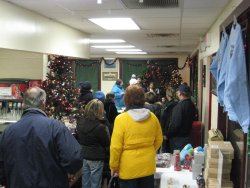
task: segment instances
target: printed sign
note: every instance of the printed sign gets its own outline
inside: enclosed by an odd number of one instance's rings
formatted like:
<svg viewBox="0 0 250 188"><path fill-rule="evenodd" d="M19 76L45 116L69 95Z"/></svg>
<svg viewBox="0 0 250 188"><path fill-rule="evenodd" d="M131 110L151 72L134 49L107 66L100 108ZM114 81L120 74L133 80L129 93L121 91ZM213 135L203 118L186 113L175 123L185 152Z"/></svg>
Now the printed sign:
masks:
<svg viewBox="0 0 250 188"><path fill-rule="evenodd" d="M103 72L102 75L102 80L105 81L116 81L118 78L118 73L116 72Z"/></svg>
<svg viewBox="0 0 250 188"><path fill-rule="evenodd" d="M10 87L0 87L0 96L11 96L12 94L12 88Z"/></svg>

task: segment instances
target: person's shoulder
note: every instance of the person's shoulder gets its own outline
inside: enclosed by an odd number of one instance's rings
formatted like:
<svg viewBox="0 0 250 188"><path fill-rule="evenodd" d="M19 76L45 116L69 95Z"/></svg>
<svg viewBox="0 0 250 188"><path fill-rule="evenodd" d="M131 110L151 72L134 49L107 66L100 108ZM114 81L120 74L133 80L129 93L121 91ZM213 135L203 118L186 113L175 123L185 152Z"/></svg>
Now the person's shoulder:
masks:
<svg viewBox="0 0 250 188"><path fill-rule="evenodd" d="M123 112L117 115L116 118L117 119L121 119L125 118L129 116L126 110L125 112Z"/></svg>
<svg viewBox="0 0 250 188"><path fill-rule="evenodd" d="M58 130L59 129L65 129L66 127L64 124L56 119L52 118L47 118L48 123L49 121L50 126L51 126L56 129Z"/></svg>

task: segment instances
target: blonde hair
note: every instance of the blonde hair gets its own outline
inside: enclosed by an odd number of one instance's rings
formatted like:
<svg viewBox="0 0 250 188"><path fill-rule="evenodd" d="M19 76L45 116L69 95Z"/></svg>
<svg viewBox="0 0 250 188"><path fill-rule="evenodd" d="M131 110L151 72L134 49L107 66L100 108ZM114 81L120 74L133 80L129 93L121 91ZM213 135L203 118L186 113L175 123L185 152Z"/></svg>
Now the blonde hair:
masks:
<svg viewBox="0 0 250 188"><path fill-rule="evenodd" d="M166 88L166 96L168 96L173 99L174 97L175 99L175 93L174 89L169 86L167 87Z"/></svg>
<svg viewBox="0 0 250 188"><path fill-rule="evenodd" d="M85 118L90 120L103 119L104 110L104 106L102 102L101 101L97 99L94 99L92 100L85 106L84 111L84 116Z"/></svg>

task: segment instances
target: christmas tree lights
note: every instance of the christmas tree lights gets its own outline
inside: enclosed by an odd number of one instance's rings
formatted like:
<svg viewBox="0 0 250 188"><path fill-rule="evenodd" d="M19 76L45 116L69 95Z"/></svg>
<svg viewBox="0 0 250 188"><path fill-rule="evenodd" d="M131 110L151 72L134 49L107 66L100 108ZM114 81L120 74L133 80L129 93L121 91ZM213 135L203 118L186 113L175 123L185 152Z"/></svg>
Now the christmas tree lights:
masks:
<svg viewBox="0 0 250 188"><path fill-rule="evenodd" d="M47 79L42 82L42 88L46 91L47 95L46 104L46 110L47 115L55 118L60 120L64 116L72 116L76 115L78 102L77 99L78 95L77 90L75 87L75 80L73 77L73 73L72 69L71 64L67 57L61 56L51 56L48 67L50 71L47 75Z"/></svg>

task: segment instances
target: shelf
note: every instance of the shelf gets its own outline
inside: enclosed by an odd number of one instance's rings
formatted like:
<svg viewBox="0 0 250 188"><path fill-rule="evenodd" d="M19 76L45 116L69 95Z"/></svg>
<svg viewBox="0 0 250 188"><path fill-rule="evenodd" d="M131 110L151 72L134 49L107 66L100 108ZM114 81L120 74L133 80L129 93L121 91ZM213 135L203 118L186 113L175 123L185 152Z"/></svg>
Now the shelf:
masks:
<svg viewBox="0 0 250 188"><path fill-rule="evenodd" d="M0 102L8 101L9 102L23 102L23 99L1 99L0 97Z"/></svg>

